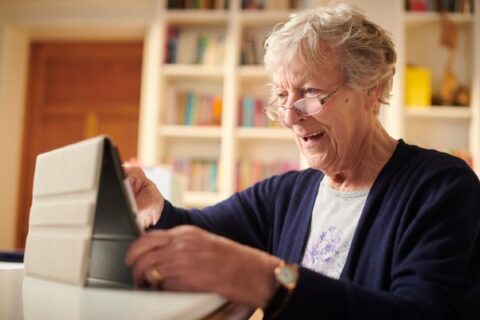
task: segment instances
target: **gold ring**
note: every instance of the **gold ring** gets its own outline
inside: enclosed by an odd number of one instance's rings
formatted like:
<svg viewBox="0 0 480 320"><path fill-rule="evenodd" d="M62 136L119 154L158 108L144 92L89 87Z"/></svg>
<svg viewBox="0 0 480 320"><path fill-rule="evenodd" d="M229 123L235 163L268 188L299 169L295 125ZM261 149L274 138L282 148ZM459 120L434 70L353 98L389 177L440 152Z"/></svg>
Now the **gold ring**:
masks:
<svg viewBox="0 0 480 320"><path fill-rule="evenodd" d="M163 276L156 268L152 268L150 271L150 273L151 277L157 281L157 282L161 282L162 281L164 277Z"/></svg>

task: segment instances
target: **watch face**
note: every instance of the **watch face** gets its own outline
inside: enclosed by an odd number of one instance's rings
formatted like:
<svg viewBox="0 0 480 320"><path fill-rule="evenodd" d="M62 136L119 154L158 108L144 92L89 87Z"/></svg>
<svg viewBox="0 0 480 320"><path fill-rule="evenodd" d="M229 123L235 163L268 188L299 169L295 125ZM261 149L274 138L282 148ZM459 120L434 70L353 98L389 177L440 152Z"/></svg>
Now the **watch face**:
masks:
<svg viewBox="0 0 480 320"><path fill-rule="evenodd" d="M287 286L296 283L297 279L297 272L290 267L289 266L285 266L279 270L278 277L278 281Z"/></svg>

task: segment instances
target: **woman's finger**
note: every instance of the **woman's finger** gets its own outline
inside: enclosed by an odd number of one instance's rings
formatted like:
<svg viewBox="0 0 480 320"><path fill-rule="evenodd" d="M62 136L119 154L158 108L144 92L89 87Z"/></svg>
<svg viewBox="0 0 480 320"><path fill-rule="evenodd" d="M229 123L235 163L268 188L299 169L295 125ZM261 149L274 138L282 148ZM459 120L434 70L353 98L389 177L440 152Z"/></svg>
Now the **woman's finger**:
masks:
<svg viewBox="0 0 480 320"><path fill-rule="evenodd" d="M163 230L158 230L147 233L143 235L138 239L132 243L127 252L125 261L127 265L132 266L141 256L147 252L156 248L160 248L165 246L169 244L171 240L171 235L167 231Z"/></svg>
<svg viewBox="0 0 480 320"><path fill-rule="evenodd" d="M164 278L175 274L175 266L176 262L172 259L174 253L172 249L168 247L164 247L160 248L157 248L147 252L138 258L132 268L132 273L135 285L143 284L146 280L150 283L155 283Z"/></svg>

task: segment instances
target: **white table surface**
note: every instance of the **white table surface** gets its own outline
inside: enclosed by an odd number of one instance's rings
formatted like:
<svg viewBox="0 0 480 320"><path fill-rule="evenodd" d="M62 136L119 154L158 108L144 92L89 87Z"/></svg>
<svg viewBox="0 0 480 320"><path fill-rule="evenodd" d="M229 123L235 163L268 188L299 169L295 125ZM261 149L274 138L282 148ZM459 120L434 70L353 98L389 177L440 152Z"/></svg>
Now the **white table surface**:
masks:
<svg viewBox="0 0 480 320"><path fill-rule="evenodd" d="M3 264L0 267L0 320L58 320L111 319L115 320L130 319L140 320L149 319L177 319L181 320L200 319L210 314L225 303L225 299L217 295L212 294L178 293L153 291L89 288L78 287L60 283L25 277L23 268L19 265L14 267Z"/></svg>

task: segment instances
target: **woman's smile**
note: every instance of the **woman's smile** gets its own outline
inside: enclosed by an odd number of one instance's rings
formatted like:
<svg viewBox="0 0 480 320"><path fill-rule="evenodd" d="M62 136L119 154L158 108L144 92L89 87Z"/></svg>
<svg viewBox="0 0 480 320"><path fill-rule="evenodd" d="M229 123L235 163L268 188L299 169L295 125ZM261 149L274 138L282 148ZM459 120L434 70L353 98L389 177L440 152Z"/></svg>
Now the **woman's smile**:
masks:
<svg viewBox="0 0 480 320"><path fill-rule="evenodd" d="M312 147L317 145L322 142L325 135L325 131L324 130L316 132L305 135L298 135L300 141L302 145L303 146L308 147Z"/></svg>

